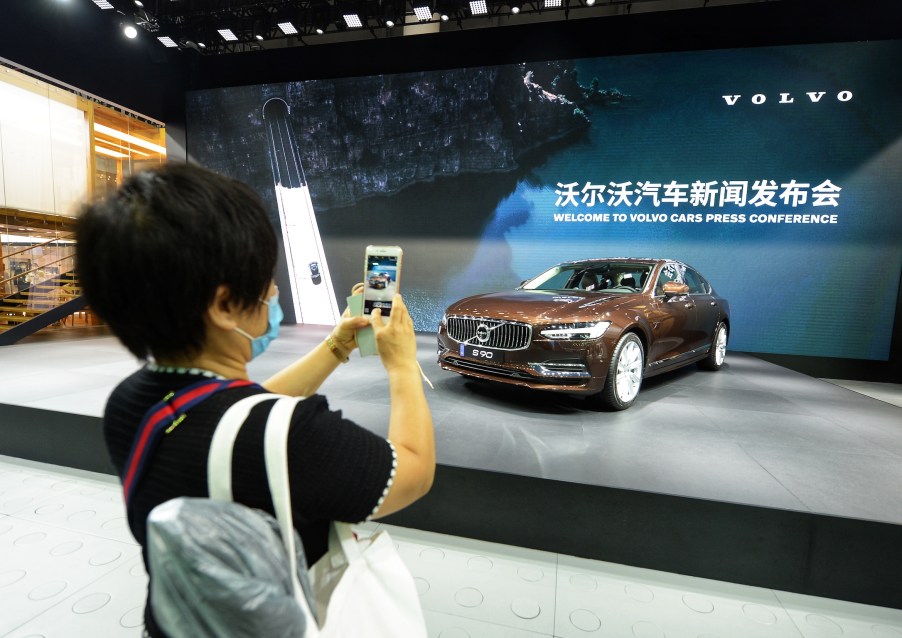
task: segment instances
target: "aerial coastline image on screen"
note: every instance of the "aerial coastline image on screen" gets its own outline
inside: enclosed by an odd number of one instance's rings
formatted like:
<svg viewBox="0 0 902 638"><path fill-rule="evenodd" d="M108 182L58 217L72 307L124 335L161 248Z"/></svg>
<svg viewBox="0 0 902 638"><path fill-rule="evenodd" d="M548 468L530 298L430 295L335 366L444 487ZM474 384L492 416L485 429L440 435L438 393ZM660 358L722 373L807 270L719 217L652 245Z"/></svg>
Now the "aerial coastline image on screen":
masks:
<svg viewBox="0 0 902 638"><path fill-rule="evenodd" d="M902 69L901 41L877 41L603 57L225 88L190 92L188 98L189 159L247 182L259 192L279 225L273 165L261 108L271 98L283 100L336 294L345 295L359 278L364 247L369 244L401 245L405 255L403 294L419 331L435 332L447 304L472 294L510 289L561 261L594 257L663 257L684 261L703 273L732 306L731 350L751 352L881 360L888 358L902 265L902 218L895 207L902 198Z"/></svg>

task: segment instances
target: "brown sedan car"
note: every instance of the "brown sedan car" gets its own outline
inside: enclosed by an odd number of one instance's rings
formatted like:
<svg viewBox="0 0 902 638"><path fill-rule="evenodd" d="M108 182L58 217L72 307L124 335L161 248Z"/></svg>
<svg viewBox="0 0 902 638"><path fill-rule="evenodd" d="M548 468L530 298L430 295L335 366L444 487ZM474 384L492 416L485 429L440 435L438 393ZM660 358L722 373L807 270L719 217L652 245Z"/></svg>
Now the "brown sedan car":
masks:
<svg viewBox="0 0 902 638"><path fill-rule="evenodd" d="M729 305L696 270L683 263L664 259L617 258L574 261L558 264L514 290L466 297L448 307L438 329L438 361L442 368L471 377L540 389L593 396L604 406L617 410L627 409L636 399L643 378L697 362L703 369L718 370L723 364L730 324Z"/></svg>

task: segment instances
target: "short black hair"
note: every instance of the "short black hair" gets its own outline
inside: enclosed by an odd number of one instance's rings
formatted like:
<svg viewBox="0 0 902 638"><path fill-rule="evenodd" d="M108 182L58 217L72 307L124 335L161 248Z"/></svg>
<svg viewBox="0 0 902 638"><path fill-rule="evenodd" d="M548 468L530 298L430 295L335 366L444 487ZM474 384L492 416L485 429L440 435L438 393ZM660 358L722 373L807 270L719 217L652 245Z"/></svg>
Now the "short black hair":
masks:
<svg viewBox="0 0 902 638"><path fill-rule="evenodd" d="M242 307L251 308L265 295L274 273L277 256L277 239L268 215L258 195L246 184L195 165L168 163L133 174L111 196L83 206L76 222L76 269L87 305L109 325L112 331L130 352L140 359L193 355L201 350L205 342L204 314L220 285L228 286L230 298Z"/></svg>

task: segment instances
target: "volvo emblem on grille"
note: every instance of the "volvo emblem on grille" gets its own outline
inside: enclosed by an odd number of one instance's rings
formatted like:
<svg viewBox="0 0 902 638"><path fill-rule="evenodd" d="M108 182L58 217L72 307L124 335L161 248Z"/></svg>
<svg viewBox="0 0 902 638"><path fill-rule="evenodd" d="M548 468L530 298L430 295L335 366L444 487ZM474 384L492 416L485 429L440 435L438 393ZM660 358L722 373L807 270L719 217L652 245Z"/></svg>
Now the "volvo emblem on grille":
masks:
<svg viewBox="0 0 902 638"><path fill-rule="evenodd" d="M489 327L485 323L480 323L476 329L476 337L481 343L485 343L489 339L490 331Z"/></svg>

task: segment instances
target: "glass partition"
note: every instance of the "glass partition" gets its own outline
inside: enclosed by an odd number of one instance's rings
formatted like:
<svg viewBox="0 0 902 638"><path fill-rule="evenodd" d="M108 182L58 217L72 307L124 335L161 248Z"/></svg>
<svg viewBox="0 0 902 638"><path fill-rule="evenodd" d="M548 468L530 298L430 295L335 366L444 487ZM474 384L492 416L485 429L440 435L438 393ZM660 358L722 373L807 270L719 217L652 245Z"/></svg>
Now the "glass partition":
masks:
<svg viewBox="0 0 902 638"><path fill-rule="evenodd" d="M83 202L113 191L128 176L145 167L162 163L166 159L165 128L160 124L73 89L66 88L0 64L0 334L38 313L77 297L80 292L74 274L74 223L79 207Z"/></svg>

